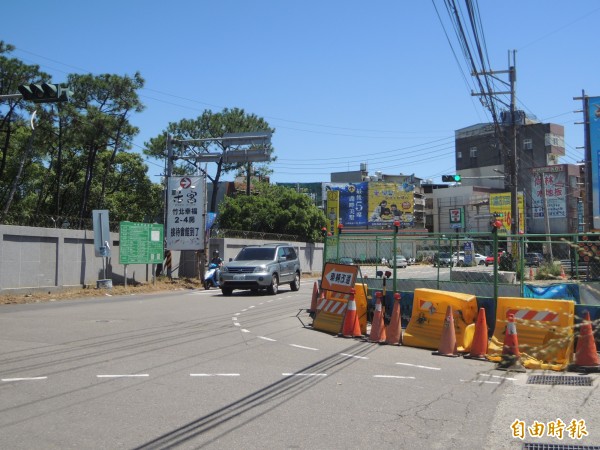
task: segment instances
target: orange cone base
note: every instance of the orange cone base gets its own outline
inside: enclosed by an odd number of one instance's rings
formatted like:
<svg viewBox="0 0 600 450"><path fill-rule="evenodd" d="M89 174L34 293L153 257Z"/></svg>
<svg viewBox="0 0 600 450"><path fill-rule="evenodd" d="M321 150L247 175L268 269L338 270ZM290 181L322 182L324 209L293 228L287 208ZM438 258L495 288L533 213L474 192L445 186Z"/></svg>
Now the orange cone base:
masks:
<svg viewBox="0 0 600 450"><path fill-rule="evenodd" d="M514 355L508 355L506 354L501 356L502 360L497 364L496 370L508 371L513 372L522 373L526 373L526 370L520 361L520 358Z"/></svg>
<svg viewBox="0 0 600 450"><path fill-rule="evenodd" d="M461 355L449 353L442 353L438 351L434 351L433 350L432 355L440 356L451 357L458 357Z"/></svg>

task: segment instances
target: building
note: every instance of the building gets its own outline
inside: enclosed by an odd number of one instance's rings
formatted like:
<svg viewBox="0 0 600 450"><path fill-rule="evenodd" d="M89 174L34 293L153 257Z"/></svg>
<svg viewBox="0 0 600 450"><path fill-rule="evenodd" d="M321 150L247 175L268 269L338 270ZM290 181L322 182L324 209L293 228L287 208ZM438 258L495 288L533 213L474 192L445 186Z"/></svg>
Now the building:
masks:
<svg viewBox="0 0 600 450"><path fill-rule="evenodd" d="M517 150L517 191L523 192L525 200L525 228L527 233L578 233L581 216L582 188L580 168L576 165L559 164L559 158L565 154L564 139L564 127L560 125L540 122L527 116L522 112L517 112L516 140ZM502 191L509 191L513 144L511 123L500 124L497 128L494 124L484 123L463 128L455 132L455 148L456 170L462 177L461 186L482 186ZM544 179L545 191L541 188L541 174L546 174ZM548 209L549 223L544 219L546 207Z"/></svg>

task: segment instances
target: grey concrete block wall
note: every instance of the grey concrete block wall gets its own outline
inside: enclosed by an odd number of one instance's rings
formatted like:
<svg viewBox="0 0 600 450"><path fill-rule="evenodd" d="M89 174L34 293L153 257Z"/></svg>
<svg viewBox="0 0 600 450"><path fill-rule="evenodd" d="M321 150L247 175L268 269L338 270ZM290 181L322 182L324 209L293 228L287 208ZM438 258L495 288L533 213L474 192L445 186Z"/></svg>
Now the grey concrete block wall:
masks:
<svg viewBox="0 0 600 450"><path fill-rule="evenodd" d="M94 254L93 230L77 230L0 225L0 294L15 292L50 291L75 287L90 286L95 287L97 280L104 279L103 260ZM320 273L322 266L323 245L299 242L291 242L298 250L303 273ZM125 267L119 263L119 233L110 233L111 256L106 263L106 278L111 279L114 285L123 285L125 280ZM197 276L195 251L172 251L172 276L176 278ZM262 244L267 241L242 239L211 239L209 245L209 255L217 248L225 261L235 257L242 247L253 244ZM152 265L135 264L127 266L127 279L129 283L152 281Z"/></svg>
<svg viewBox="0 0 600 450"><path fill-rule="evenodd" d="M22 227L16 226L0 225L0 293L40 291L44 290L51 291L88 285L95 287L96 281L104 277L102 258L94 256L93 232L89 230L72 230L55 228ZM113 280L113 284L124 284L125 267L119 264L119 233L111 233L111 256L106 263L106 277ZM129 265L127 272L128 283L152 281L151 266L142 265Z"/></svg>

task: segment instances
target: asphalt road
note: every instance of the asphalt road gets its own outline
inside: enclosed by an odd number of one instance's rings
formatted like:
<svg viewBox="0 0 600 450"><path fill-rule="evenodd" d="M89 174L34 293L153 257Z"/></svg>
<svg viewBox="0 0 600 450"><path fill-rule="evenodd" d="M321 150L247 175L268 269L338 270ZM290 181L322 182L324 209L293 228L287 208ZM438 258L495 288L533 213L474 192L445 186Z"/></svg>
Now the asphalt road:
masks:
<svg viewBox="0 0 600 450"><path fill-rule="evenodd" d="M304 327L296 314L309 306L313 282L307 279L298 293L283 288L277 296L255 296L242 292L224 298L217 290L94 299L0 306L0 449L155 449L178 448L251 449L469 448L520 449L524 442L600 445L600 425L597 375L590 375L592 387L526 385L528 375L500 372L489 362L431 356L431 350L386 346L333 336ZM517 418L528 426L536 422L584 420L586 433L581 440L565 435L562 441L552 436L515 438L511 425Z"/></svg>

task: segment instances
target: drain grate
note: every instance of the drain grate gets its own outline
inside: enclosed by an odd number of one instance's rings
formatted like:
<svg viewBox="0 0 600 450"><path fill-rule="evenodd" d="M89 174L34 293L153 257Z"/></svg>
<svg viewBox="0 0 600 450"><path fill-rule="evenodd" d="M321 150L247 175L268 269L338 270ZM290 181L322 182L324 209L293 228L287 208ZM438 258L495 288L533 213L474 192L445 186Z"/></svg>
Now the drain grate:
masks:
<svg viewBox="0 0 600 450"><path fill-rule="evenodd" d="M529 443L523 443L523 450L600 450L600 446L596 445L580 445L558 444Z"/></svg>
<svg viewBox="0 0 600 450"><path fill-rule="evenodd" d="M592 386L593 378L582 376L568 376L546 375L530 375L527 380L527 384L550 385L584 386Z"/></svg>

